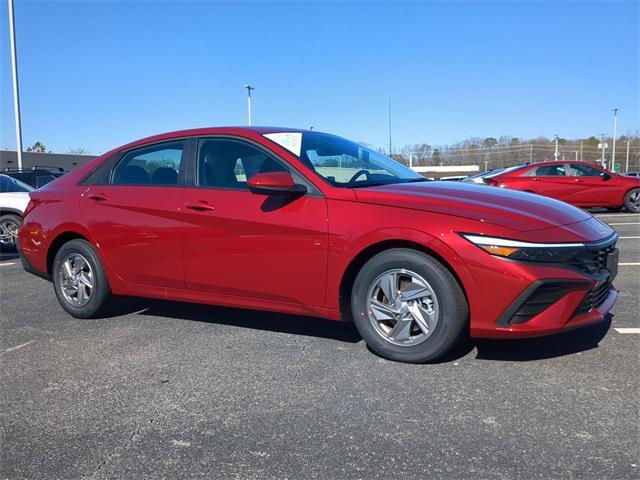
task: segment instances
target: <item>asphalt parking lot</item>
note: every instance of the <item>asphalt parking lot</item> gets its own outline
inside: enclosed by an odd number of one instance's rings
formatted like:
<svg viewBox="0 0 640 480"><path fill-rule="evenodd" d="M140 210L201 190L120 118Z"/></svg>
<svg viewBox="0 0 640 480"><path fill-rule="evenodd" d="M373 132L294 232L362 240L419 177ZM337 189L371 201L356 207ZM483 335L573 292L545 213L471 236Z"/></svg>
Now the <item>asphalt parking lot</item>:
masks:
<svg viewBox="0 0 640 480"><path fill-rule="evenodd" d="M73 320L59 307L49 283L24 272L16 256L4 255L0 261L1 339L0 478L357 478L536 479L541 478L640 479L640 361L640 215L597 213L619 232L620 270L616 283L621 293L613 314L605 324L548 338L523 341L479 341L466 343L446 361L431 365L409 365L382 360L368 351L353 326L308 318L129 298L119 303L117 316L99 320Z"/></svg>

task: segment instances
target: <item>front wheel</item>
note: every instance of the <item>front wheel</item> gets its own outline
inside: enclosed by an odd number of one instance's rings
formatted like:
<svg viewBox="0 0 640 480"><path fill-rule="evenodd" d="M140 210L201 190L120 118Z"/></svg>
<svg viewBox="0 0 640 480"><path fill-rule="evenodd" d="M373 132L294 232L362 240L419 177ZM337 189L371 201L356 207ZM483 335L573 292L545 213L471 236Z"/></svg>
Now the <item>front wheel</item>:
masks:
<svg viewBox="0 0 640 480"><path fill-rule="evenodd" d="M627 192L624 198L624 205L627 210L633 213L640 213L640 188L634 188Z"/></svg>
<svg viewBox="0 0 640 480"><path fill-rule="evenodd" d="M465 331L468 319L468 305L462 289L450 271L434 258L421 252L408 249L391 249L376 255L365 264L357 275L352 292L352 309L355 325L369 347L380 356L393 360L415 363L423 363L436 360L454 347Z"/></svg>
<svg viewBox="0 0 640 480"><path fill-rule="evenodd" d="M93 318L101 316L107 313L111 305L112 296L106 275L98 255L90 243L81 239L74 239L64 244L57 253L54 260L52 278L56 295L60 304L68 313L77 318Z"/></svg>

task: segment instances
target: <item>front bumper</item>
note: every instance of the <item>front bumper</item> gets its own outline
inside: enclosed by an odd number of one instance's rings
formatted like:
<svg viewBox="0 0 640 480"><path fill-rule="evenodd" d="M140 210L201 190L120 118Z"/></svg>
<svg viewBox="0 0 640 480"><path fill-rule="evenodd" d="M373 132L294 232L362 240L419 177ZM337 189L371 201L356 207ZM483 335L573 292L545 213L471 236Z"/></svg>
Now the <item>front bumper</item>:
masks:
<svg viewBox="0 0 640 480"><path fill-rule="evenodd" d="M615 267L610 271L603 267L595 272L593 265L549 264L515 261L496 257L483 252L480 259L477 251L470 250L463 252L474 256L475 260L467 261L475 281L474 291L467 292L471 311L470 335L477 338L523 338L549 335L603 321L615 303L618 293L611 280L615 277ZM615 238L609 246L614 251ZM598 262L603 259L594 257Z"/></svg>

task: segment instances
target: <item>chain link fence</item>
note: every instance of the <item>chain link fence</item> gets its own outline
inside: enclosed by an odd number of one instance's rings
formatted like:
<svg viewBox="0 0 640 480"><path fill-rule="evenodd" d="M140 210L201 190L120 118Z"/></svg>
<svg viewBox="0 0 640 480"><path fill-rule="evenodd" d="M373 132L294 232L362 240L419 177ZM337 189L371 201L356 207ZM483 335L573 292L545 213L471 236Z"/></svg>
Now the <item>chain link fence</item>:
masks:
<svg viewBox="0 0 640 480"><path fill-rule="evenodd" d="M441 149L434 149L427 155L420 155L410 152L391 155L397 160L407 165L418 166L445 165L451 166L462 165L478 165L481 171L536 162L555 160L555 145L527 144L522 145L496 146L491 148ZM589 147L582 145L560 145L558 151L558 160L567 161L584 161L604 164L609 170L621 172L640 171L640 146L631 145L627 148L626 142L620 142L616 147L615 167L611 164L612 156L611 142L608 149L603 150L596 147Z"/></svg>

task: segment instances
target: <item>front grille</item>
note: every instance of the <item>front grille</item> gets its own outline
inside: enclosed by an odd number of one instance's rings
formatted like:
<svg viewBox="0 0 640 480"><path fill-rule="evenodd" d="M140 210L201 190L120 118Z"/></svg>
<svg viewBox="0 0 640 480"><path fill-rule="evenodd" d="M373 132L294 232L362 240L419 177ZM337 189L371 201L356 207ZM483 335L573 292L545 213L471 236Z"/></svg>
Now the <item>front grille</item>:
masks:
<svg viewBox="0 0 640 480"><path fill-rule="evenodd" d="M574 257L567 262L568 266L591 276L597 275L603 273L606 269L607 261L607 257L615 248L615 241L612 241L610 244L599 248L588 248L580 249Z"/></svg>
<svg viewBox="0 0 640 480"><path fill-rule="evenodd" d="M610 276L605 282L591 290L585 297L574 313L577 315L589 312L590 310L599 306L607 299L612 287L612 282Z"/></svg>

